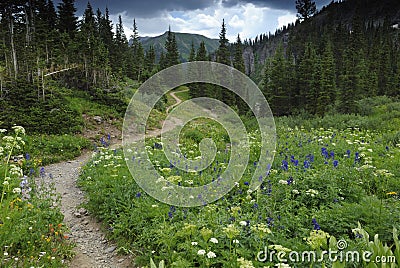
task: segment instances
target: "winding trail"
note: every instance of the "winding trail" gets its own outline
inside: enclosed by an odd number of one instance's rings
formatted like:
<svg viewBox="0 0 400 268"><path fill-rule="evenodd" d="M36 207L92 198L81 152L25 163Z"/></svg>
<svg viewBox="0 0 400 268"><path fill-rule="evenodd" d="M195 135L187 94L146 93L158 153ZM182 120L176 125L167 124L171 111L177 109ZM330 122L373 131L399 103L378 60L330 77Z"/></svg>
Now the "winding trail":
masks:
<svg viewBox="0 0 400 268"><path fill-rule="evenodd" d="M80 207L85 201L85 194L77 185L77 181L82 167L91 159L92 152L84 152L81 156L73 160L53 164L45 167L45 172L52 175L56 186L56 192L60 194L61 198L61 210L65 217L64 222L70 229L69 237L76 245L75 250L76 254L74 258L68 262L68 266L72 268L124 268L135 267L132 263L133 256L129 255L119 255L117 252L117 246L113 242L108 240L102 229L101 223L89 214L85 209ZM164 125L162 130L160 129L149 131L145 136L156 136L172 129L181 123L178 119L172 122ZM169 93L177 102L167 108L167 112L182 102L175 94L181 92L188 91L186 90ZM118 142L111 146L111 148L117 148L122 145Z"/></svg>
<svg viewBox="0 0 400 268"><path fill-rule="evenodd" d="M178 105L183 101L174 94L188 91L190 90L188 88L186 89L179 91L174 92L170 92L169 95L175 99L176 103L168 107L167 107L166 111L167 115L171 109Z"/></svg>

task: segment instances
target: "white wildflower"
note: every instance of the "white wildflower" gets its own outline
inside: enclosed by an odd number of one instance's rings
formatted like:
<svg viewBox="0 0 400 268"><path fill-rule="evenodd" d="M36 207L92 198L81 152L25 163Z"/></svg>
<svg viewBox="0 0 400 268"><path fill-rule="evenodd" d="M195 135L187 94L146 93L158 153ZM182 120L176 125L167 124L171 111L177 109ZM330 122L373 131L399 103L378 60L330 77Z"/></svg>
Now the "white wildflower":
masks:
<svg viewBox="0 0 400 268"><path fill-rule="evenodd" d="M215 238L211 238L210 241L211 242L215 244L219 243L217 242L219 241Z"/></svg>
<svg viewBox="0 0 400 268"><path fill-rule="evenodd" d="M215 258L216 256L216 254L214 252L210 251L207 253L207 258L211 259L209 258Z"/></svg>
<svg viewBox="0 0 400 268"><path fill-rule="evenodd" d="M238 223L242 226L247 226L247 222L245 221L241 221Z"/></svg>
<svg viewBox="0 0 400 268"><path fill-rule="evenodd" d="M200 255L205 255L206 251L205 253L205 250L201 249L199 250L198 250L197 254Z"/></svg>
<svg viewBox="0 0 400 268"><path fill-rule="evenodd" d="M21 188L14 188L13 191L13 193L20 194L21 192Z"/></svg>

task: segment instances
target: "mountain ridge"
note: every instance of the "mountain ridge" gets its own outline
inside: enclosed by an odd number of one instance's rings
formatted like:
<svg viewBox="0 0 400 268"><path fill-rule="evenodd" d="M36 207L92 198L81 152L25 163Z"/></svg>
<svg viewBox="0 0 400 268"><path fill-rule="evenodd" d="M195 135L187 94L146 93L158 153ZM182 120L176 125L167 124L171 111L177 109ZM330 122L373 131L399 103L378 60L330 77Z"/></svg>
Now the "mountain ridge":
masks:
<svg viewBox="0 0 400 268"><path fill-rule="evenodd" d="M219 39L215 39L209 38L200 34L188 33L176 32L172 32L175 36L180 56L180 60L184 62L188 60L190 54L191 46L192 41L196 52L199 47L201 42L204 41L208 53L214 53L217 49L219 45ZM149 37L150 36L140 37L141 44L146 52L152 45L154 49L156 54L157 62L160 56L161 52L166 52L165 46L165 42L167 38L167 31L159 36Z"/></svg>

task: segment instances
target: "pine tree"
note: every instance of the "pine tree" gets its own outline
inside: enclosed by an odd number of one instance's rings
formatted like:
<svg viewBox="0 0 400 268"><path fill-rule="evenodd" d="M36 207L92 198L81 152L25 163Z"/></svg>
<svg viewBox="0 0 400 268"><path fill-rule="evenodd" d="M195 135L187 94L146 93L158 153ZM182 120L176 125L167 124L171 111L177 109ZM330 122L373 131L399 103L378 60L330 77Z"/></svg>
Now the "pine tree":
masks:
<svg viewBox="0 0 400 268"><path fill-rule="evenodd" d="M169 67L175 65L179 63L179 54L177 46L177 43L175 38L175 34L171 32L170 26L167 35L167 39L165 45L166 52L165 56L166 60L166 67Z"/></svg>
<svg viewBox="0 0 400 268"><path fill-rule="evenodd" d="M152 46L151 45L146 53L144 63L144 69L143 80L145 80L155 73L155 61L156 57L154 47Z"/></svg>
<svg viewBox="0 0 400 268"><path fill-rule="evenodd" d="M316 88L317 84L316 83L315 78L317 66L317 57L316 52L314 47L312 43L307 43L304 54L299 64L297 72L298 101L301 107L299 108L303 108L308 112L315 115L316 109L318 88Z"/></svg>
<svg viewBox="0 0 400 268"><path fill-rule="evenodd" d="M296 8L298 13L297 16L299 18L302 20L306 20L314 15L316 12L317 11L315 2L311 0L296 0Z"/></svg>
<svg viewBox="0 0 400 268"><path fill-rule="evenodd" d="M330 42L327 42L326 46L321 59L320 70L321 68L321 78L320 89L318 95L317 114L323 116L327 111L329 107L333 107L335 104L337 92L336 91L336 83L335 64L333 56L332 46Z"/></svg>
<svg viewBox="0 0 400 268"><path fill-rule="evenodd" d="M78 26L77 25L78 18L75 15L75 14L77 10L74 5L75 0L62 0L62 1L58 6L58 20L57 27L61 33L66 33L72 38L74 37L77 31Z"/></svg>
<svg viewBox="0 0 400 268"><path fill-rule="evenodd" d="M271 108L272 112L276 115L287 115L291 113L291 104L292 100L291 85L290 73L291 64L285 59L282 45L280 44L277 49L274 56L271 60L266 67L264 81L264 95L266 96Z"/></svg>
<svg viewBox="0 0 400 268"><path fill-rule="evenodd" d="M353 59L354 55L352 53L351 49L346 49L344 53L344 68L343 72L340 76L339 101L339 106L338 108L340 112L349 114L350 113L354 113L356 110L356 101L358 97L357 86L358 76L355 72L355 67Z"/></svg>
<svg viewBox="0 0 400 268"><path fill-rule="evenodd" d="M240 71L240 72L245 73L245 68L243 56L243 47L239 34L238 34L236 42L234 45L234 52L233 67ZM236 99L235 98L235 102L240 113L244 114L248 111L248 107L247 105L239 95L235 95ZM246 88L242 84L241 89L241 93L245 93L246 97L249 97Z"/></svg>
<svg viewBox="0 0 400 268"><path fill-rule="evenodd" d="M205 42L203 41L202 40L196 54L196 61L206 61L208 60L206 47L205 46Z"/></svg>
<svg viewBox="0 0 400 268"><path fill-rule="evenodd" d="M133 57L132 60L132 67L133 79L135 79L140 82L142 74L144 70L144 50L140 41L140 39L136 22L134 18L133 25L133 33L131 36L132 44L131 48Z"/></svg>
<svg viewBox="0 0 400 268"><path fill-rule="evenodd" d="M218 49L216 53L216 62L230 66L231 66L230 53L228 46L229 45L228 40L226 37L226 26L224 20L223 20L220 33L219 36L219 45ZM225 103L226 104L232 107L235 105L235 100L236 98L234 93L227 89L219 86L215 86L213 94L214 93L212 97L219 99Z"/></svg>
<svg viewBox="0 0 400 268"><path fill-rule="evenodd" d="M123 24L122 20L121 15L119 15L118 22L116 26L116 30L115 34L112 58L111 62L113 70L117 72L120 76L123 76L127 74L127 60L129 60L129 50L128 41L126 36L124 32Z"/></svg>
<svg viewBox="0 0 400 268"><path fill-rule="evenodd" d="M194 46L193 39L191 43L191 48L188 61L191 62L195 61L196 55L195 49Z"/></svg>
<svg viewBox="0 0 400 268"><path fill-rule="evenodd" d="M243 56L243 47L239 34L238 34L236 42L234 46L234 52L233 67L242 72L243 73L245 72L245 68Z"/></svg>
<svg viewBox="0 0 400 268"><path fill-rule="evenodd" d="M226 26L224 20L223 20L220 34L219 35L219 47L217 51L216 56L217 62L231 66L230 58L230 55L228 47L229 42L227 38L226 37Z"/></svg>

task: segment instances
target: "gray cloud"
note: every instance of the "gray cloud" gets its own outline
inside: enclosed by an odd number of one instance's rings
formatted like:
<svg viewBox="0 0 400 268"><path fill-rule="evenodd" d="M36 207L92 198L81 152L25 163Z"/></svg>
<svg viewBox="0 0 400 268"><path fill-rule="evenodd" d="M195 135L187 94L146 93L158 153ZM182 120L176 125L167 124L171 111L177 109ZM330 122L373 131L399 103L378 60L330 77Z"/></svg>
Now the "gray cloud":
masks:
<svg viewBox="0 0 400 268"><path fill-rule="evenodd" d="M256 6L268 7L272 9L287 10L292 11L296 11L295 4L295 0L222 0L223 5L228 7L237 5L238 4L252 3ZM330 0L315 0L316 4L319 9L328 4L332 1Z"/></svg>
<svg viewBox="0 0 400 268"><path fill-rule="evenodd" d="M114 0L116 1L108 0L91 0L90 3L94 9L100 8L103 12L107 6L111 14L121 13L125 10L129 16L141 18L145 18L152 17L160 15L163 11L183 11L201 9L214 5L214 0L174 0L170 1L162 0ZM74 3L78 10L78 15L82 14L86 7L88 2L87 0L78 0ZM62 0L58 0L55 2L59 2Z"/></svg>
<svg viewBox="0 0 400 268"><path fill-rule="evenodd" d="M165 11L186 11L206 8L214 5L220 0L113 0L90 0L91 4L94 9L100 8L103 12L107 6L111 14L117 14L126 11L129 16L139 18L146 18L159 16L161 14ZM251 3L257 6L264 7L268 7L272 9L286 10L295 12L295 0L221 0L224 7L229 7L241 4ZM78 10L78 15L82 14L87 5L88 0L76 0L75 5ZM328 4L332 0L316 0L317 6L319 9ZM55 0L56 5L62 0Z"/></svg>

